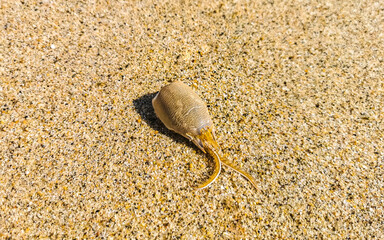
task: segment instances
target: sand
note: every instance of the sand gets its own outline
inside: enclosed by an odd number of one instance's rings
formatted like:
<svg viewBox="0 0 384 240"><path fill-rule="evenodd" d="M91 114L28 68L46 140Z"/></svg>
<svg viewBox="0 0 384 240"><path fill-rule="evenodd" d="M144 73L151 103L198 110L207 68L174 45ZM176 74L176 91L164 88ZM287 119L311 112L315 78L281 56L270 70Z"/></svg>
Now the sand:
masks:
<svg viewBox="0 0 384 240"><path fill-rule="evenodd" d="M384 235L384 103L384 3L380 1L216 1L56 1L2 0L0 7L0 239L60 238L202 239L381 239ZM217 139L230 160L250 173L258 183L258 190L234 171L225 168L215 183L202 191L193 191L193 187L207 179L213 168L212 160L186 139L166 129L154 114L151 99L161 87L176 80L182 81L192 87L207 104L216 128Z"/></svg>

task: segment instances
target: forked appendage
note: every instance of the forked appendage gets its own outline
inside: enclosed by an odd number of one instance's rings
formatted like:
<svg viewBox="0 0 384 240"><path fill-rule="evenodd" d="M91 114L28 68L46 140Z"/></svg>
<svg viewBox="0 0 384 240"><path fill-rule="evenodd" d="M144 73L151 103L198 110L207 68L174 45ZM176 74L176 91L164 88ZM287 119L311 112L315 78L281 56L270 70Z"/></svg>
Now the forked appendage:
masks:
<svg viewBox="0 0 384 240"><path fill-rule="evenodd" d="M207 153L212 157L213 157L215 166L214 171L208 180L196 187L196 191L207 187L216 180L219 175L221 171L221 161L219 156L217 152L219 148L218 144L217 143L214 139L211 128L208 127L201 130L201 134L197 137L201 142L203 147L203 150Z"/></svg>
<svg viewBox="0 0 384 240"><path fill-rule="evenodd" d="M223 157L220 159L223 164L229 167L240 174L250 182L257 191L258 189L258 188L256 184L255 179L248 173L244 171L238 167L233 164L234 163L229 162L229 160L224 157Z"/></svg>
<svg viewBox="0 0 384 240"><path fill-rule="evenodd" d="M201 130L201 134L196 138L201 141L203 147L203 151L207 152L211 156L213 157L215 164L215 168L213 173L207 181L197 187L196 190L202 189L207 187L216 180L221 170L221 163L229 167L240 174L250 182L257 191L258 189L255 179L248 173L244 171L232 163L226 158L223 156L219 156L220 148L213 136L211 128L205 128Z"/></svg>

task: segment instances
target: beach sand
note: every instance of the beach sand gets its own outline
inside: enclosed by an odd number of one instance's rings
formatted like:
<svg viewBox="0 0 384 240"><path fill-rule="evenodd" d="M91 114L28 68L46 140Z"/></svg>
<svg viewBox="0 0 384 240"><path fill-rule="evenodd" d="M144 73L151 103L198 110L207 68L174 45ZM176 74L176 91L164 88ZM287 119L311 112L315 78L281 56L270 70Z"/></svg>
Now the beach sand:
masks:
<svg viewBox="0 0 384 240"><path fill-rule="evenodd" d="M384 236L384 120L384 3L380 1L218 1L213 3L209 1L17 1L4 0L0 4L0 239L62 238L199 239L377 239ZM155 115L150 101L162 87L176 80L186 82L206 102L216 128L217 140L229 159L250 173L257 180L258 190L236 172L226 168L211 186L200 191L193 191L194 187L208 178L213 169L212 160L189 141L165 128Z"/></svg>

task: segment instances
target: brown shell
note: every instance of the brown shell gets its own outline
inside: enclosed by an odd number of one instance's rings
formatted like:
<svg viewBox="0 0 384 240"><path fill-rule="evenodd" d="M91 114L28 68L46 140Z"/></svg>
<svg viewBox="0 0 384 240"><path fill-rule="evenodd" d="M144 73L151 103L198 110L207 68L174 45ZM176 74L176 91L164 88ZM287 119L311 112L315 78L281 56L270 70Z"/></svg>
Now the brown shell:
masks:
<svg viewBox="0 0 384 240"><path fill-rule="evenodd" d="M188 138L192 141L203 151L212 156L215 164L214 171L206 181L198 186L197 189L202 189L207 187L214 182L220 173L222 163L236 171L242 175L251 182L253 186L257 189L256 183L252 176L227 160L225 157L220 154L221 150L215 139L214 132L214 127L206 105L196 93L188 86L181 82L174 82L162 88L152 101L153 107L156 114L168 129L172 130Z"/></svg>
<svg viewBox="0 0 384 240"><path fill-rule="evenodd" d="M164 124L168 128L192 140L191 137L199 136L202 128L214 126L205 103L201 99L189 86L181 82L174 82L164 87L163 87L155 97L152 102L156 115Z"/></svg>

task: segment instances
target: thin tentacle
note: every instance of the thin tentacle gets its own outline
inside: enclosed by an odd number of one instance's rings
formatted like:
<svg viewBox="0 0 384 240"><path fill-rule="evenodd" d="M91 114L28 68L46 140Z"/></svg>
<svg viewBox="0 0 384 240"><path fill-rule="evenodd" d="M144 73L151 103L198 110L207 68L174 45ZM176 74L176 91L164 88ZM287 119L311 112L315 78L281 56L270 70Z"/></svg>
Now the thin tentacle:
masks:
<svg viewBox="0 0 384 240"><path fill-rule="evenodd" d="M222 156L221 158L221 162L225 165L229 167L234 170L240 174L250 182L257 191L258 189L255 179L248 173L244 171L240 168L232 163L226 158Z"/></svg>
<svg viewBox="0 0 384 240"><path fill-rule="evenodd" d="M197 187L197 189L202 189L207 187L216 180L221 171L221 162L220 157L218 153L220 151L220 147L214 139L212 128L208 126L208 127L202 129L199 136L197 136L196 141L200 142L204 152L208 153L214 160L215 168L213 173L207 181Z"/></svg>
<svg viewBox="0 0 384 240"><path fill-rule="evenodd" d="M215 168L213 173L209 178L208 180L207 180L203 183L199 185L196 189L197 190L203 189L207 187L215 181L219 175L221 171L221 162L219 157L217 153L211 149L206 149L211 156L212 156L214 160Z"/></svg>

